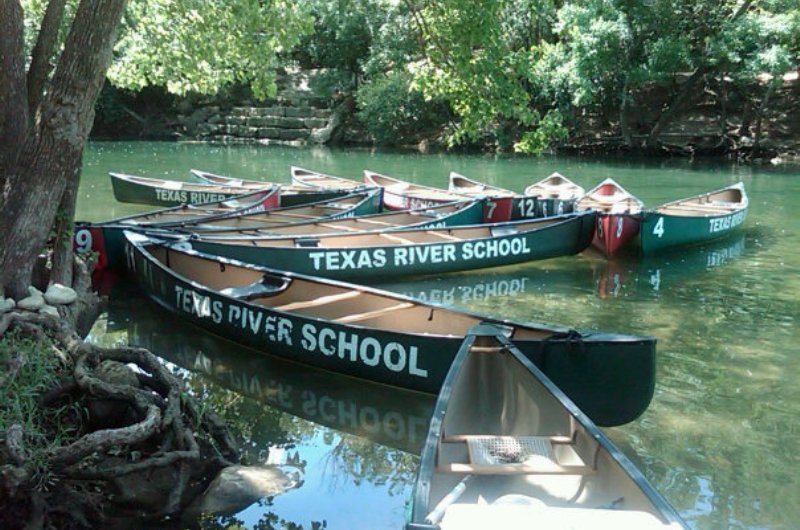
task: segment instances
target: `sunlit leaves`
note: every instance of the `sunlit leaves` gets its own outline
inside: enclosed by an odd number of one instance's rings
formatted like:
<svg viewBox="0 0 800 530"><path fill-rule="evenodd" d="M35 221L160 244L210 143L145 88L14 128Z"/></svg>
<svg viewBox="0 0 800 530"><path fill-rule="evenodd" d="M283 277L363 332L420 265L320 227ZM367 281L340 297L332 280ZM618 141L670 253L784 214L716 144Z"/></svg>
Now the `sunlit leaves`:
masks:
<svg viewBox="0 0 800 530"><path fill-rule="evenodd" d="M116 85L131 89L140 89L148 85L164 85L171 93L182 94L193 92L207 94L213 93L223 86L237 82L250 83L256 97L266 97L275 93L275 69L279 66L278 55L297 43L302 33L310 30L311 21L306 3L287 0L277 0L267 3L251 0L132 0L129 5L125 26L115 50L117 58L109 71L109 77Z"/></svg>

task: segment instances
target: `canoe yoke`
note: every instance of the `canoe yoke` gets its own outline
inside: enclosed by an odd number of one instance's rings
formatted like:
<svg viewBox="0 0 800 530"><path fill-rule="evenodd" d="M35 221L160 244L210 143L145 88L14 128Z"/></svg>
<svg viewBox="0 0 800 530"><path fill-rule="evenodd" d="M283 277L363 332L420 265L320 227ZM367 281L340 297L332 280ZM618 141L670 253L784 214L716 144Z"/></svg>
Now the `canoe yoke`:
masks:
<svg viewBox="0 0 800 530"><path fill-rule="evenodd" d="M252 283L242 286L225 288L220 290L221 294L244 301L248 301L263 297L272 296L284 291L288 286L291 280L288 278L277 278L271 275L266 274L258 280Z"/></svg>

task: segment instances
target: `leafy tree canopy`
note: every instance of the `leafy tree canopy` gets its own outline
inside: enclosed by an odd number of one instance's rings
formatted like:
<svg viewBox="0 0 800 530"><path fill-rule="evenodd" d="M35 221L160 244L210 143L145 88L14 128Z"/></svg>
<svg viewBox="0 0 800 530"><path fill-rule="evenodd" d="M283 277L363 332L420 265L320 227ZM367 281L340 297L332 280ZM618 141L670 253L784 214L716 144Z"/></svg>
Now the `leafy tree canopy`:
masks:
<svg viewBox="0 0 800 530"><path fill-rule="evenodd" d="M309 3L284 0L265 2L254 0L130 0L114 52L114 60L108 72L108 78L118 87L135 90L151 85L164 86L169 92L182 95L191 92L211 95L224 86L237 82L249 84L258 98L275 94L275 72L279 64L278 56L295 45L303 34L313 29ZM46 5L43 0L22 0L26 18L26 40L30 49Z"/></svg>

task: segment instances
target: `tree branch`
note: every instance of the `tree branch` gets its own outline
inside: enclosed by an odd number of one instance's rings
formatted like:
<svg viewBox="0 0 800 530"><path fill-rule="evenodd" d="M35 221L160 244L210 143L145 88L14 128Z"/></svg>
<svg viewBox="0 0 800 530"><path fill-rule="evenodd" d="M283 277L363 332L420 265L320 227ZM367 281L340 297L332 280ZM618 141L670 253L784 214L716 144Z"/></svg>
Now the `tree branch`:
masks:
<svg viewBox="0 0 800 530"><path fill-rule="evenodd" d="M30 116L34 116L44 95L44 88L52 69L51 59L56 47L61 20L63 16L66 0L50 0L43 18L35 46L32 51L31 63L28 71L27 80L28 106Z"/></svg>

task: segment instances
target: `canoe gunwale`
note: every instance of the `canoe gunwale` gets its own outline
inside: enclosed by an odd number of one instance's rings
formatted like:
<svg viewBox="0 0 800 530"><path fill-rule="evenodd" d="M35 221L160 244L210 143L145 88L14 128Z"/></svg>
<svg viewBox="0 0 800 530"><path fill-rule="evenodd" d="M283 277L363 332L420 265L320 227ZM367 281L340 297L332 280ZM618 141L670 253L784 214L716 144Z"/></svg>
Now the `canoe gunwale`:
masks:
<svg viewBox="0 0 800 530"><path fill-rule="evenodd" d="M380 228L359 233L351 233L332 234L339 238L379 235L388 231L393 237L400 238L405 234L412 232L454 232L480 229L488 231L487 235L465 238L451 239L451 241L460 243L502 237L508 235L523 236L534 231L566 224L584 217L595 217L596 213L588 209L583 211L563 214L546 218L526 219L515 221L503 221L495 223L481 223L440 228L427 228L407 227L388 230ZM306 239L303 235L265 235L256 237L245 235L239 237L231 235L225 239L232 241L242 240L271 241L277 240ZM430 241L423 242L411 241L410 245L437 245L443 242L442 238L436 239L432 237ZM542 225L524 230L512 230L520 224ZM212 239L212 237L204 238L202 234L198 234L198 240ZM371 246L360 246L355 248L371 248ZM320 238L326 235L320 234Z"/></svg>

